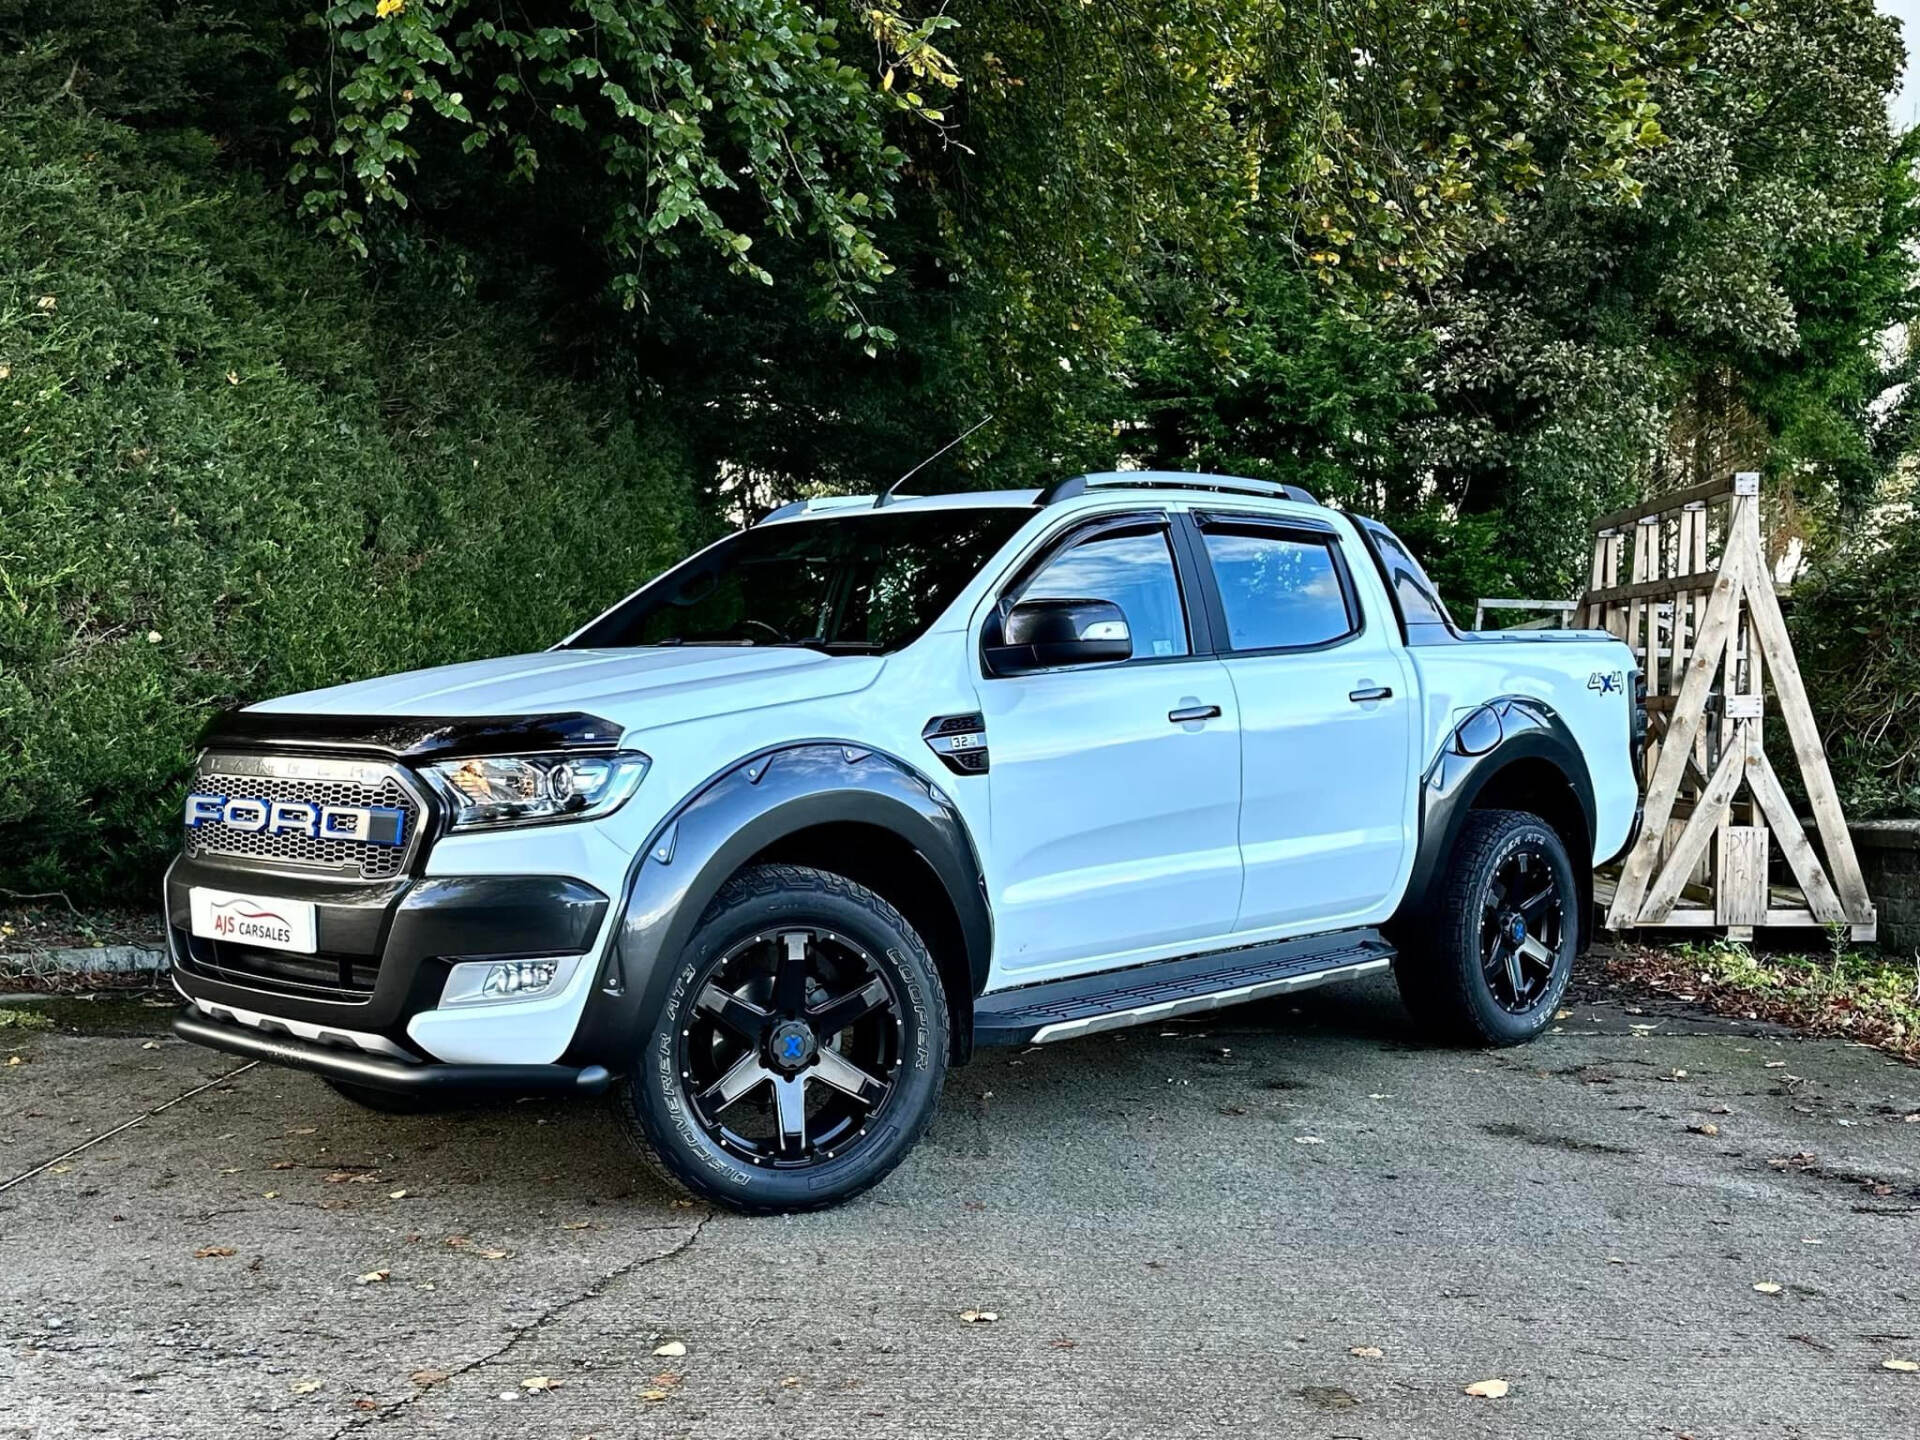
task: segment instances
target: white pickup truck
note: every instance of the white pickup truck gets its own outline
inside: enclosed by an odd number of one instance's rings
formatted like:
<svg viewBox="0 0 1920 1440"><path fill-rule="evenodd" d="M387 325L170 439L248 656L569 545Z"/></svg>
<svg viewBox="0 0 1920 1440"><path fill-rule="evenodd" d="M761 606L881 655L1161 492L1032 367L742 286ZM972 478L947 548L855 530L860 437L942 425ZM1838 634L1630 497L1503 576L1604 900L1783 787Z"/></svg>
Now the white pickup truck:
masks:
<svg viewBox="0 0 1920 1440"><path fill-rule="evenodd" d="M164 883L180 1035L216 1048L309 1069L375 1109L463 1090L611 1091L639 1151L679 1184L743 1211L827 1206L872 1186L905 1156L932 1116L946 1071L982 1044L1050 1043L1391 969L1412 1012L1438 1033L1476 1045L1521 1043L1548 1024L1591 923L1590 872L1625 849L1636 826L1644 719L1631 652L1604 633L1461 634L1418 565L1389 531L1277 484L1193 474L1129 472L1074 477L1043 491L829 498L788 506L667 571L548 651L390 676L269 701L214 722L185 801L185 848Z"/></svg>

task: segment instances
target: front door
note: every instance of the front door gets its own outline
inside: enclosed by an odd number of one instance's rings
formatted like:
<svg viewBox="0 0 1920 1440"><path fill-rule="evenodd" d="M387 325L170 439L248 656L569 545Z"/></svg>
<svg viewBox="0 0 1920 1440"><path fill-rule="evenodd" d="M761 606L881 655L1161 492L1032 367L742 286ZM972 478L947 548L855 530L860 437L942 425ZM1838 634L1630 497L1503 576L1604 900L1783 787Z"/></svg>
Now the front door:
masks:
<svg viewBox="0 0 1920 1440"><path fill-rule="evenodd" d="M1240 894L1241 870L1236 831L1240 789L1239 710L1223 664L1197 651L1189 610L1192 575L1184 587L1167 515L1151 513L1101 520L1074 533L1003 598L1111 600L1125 613L1134 651L1130 661L979 680L979 693L990 753L991 842L987 865L996 932L996 983L1022 983L1062 973L1143 959L1231 931Z"/></svg>

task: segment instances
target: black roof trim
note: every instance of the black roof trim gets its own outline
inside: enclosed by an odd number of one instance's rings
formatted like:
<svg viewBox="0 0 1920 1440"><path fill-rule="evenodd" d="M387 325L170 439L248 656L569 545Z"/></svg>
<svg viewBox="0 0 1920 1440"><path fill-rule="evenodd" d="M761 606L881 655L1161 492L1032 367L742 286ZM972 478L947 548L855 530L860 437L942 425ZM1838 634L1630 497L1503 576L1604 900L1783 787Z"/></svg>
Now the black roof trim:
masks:
<svg viewBox="0 0 1920 1440"><path fill-rule="evenodd" d="M1075 476L1063 479L1044 489L1035 502L1037 507L1045 507L1097 490L1160 489L1187 490L1215 493L1251 495L1317 505L1315 497L1301 487L1271 481L1200 473L1139 471Z"/></svg>

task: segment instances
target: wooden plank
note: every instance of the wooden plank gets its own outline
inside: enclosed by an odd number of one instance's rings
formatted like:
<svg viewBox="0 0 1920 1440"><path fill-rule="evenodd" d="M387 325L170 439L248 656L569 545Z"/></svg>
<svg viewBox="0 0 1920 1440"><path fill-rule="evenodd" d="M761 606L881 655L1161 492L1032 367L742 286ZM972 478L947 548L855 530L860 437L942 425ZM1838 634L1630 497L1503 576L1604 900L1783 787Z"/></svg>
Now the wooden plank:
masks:
<svg viewBox="0 0 1920 1440"><path fill-rule="evenodd" d="M1618 529L1635 523L1643 518L1678 509L1690 503L1711 501L1734 493L1734 482L1729 478L1722 478L1665 494L1601 517L1594 522L1596 530Z"/></svg>
<svg viewBox="0 0 1920 1440"><path fill-rule="evenodd" d="M1765 826L1736 825L1723 828L1719 833L1720 851L1714 898L1716 915L1721 925L1748 926L1764 923L1769 899L1766 881L1769 851L1769 833Z"/></svg>
<svg viewBox="0 0 1920 1440"><path fill-rule="evenodd" d="M1875 913L1858 862L1786 627L1768 576L1763 573L1746 582L1751 613L1760 644L1771 667L1775 689L1836 888L1849 921L1859 925L1871 922Z"/></svg>
<svg viewBox="0 0 1920 1440"><path fill-rule="evenodd" d="M1823 923L1838 923L1847 918L1838 896L1810 843L1764 750L1758 752L1749 774L1750 785L1758 807L1771 826L1792 872L1799 883L1808 907Z"/></svg>
<svg viewBox="0 0 1920 1440"><path fill-rule="evenodd" d="M1631 583L1592 590L1584 599L1590 604L1611 604L1679 594L1694 588L1707 588L1718 574L1713 568L1705 570L1635 581Z"/></svg>
<svg viewBox="0 0 1920 1440"><path fill-rule="evenodd" d="M1647 891L1637 922L1644 925L1659 925L1673 908L1689 876L1724 818L1745 770L1745 745L1728 745L1685 827L1667 856L1660 874ZM1623 871L1623 886L1615 901L1617 909L1627 893L1624 883L1631 873Z"/></svg>
<svg viewBox="0 0 1920 1440"><path fill-rule="evenodd" d="M1742 574L1741 555L1736 549L1726 560L1713 588L1693 652L1686 667L1679 694L1646 795L1642 836L1625 861L1608 924L1617 929L1629 928L1637 920L1655 862L1655 852L1686 773L1688 754L1695 748L1713 678L1738 613Z"/></svg>

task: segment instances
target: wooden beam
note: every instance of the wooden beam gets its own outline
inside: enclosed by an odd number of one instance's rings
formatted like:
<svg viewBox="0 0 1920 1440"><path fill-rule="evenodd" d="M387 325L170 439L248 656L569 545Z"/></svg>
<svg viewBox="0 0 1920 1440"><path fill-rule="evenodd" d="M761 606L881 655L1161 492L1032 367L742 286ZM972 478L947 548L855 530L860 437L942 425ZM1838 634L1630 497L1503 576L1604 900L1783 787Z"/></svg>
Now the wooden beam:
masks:
<svg viewBox="0 0 1920 1440"><path fill-rule="evenodd" d="M1669 493L1600 517L1594 523L1595 529L1601 531L1622 528L1645 518L1681 508L1690 503L1710 501L1733 494L1735 488L1731 478L1723 478Z"/></svg>
<svg viewBox="0 0 1920 1440"><path fill-rule="evenodd" d="M1717 573L1711 569L1644 580L1592 591L1584 599L1587 604L1601 604L1620 603L1652 597L1664 597L1711 585Z"/></svg>
<svg viewBox="0 0 1920 1440"><path fill-rule="evenodd" d="M1715 914L1722 924L1750 926L1764 923L1768 905L1767 873L1769 849L1769 832L1764 825L1732 825L1719 831L1720 852L1714 888Z"/></svg>
<svg viewBox="0 0 1920 1440"><path fill-rule="evenodd" d="M1759 809L1769 822L1810 909L1824 924L1846 920L1843 908L1790 803L1770 762L1762 749L1757 756L1757 762L1749 771L1749 782Z"/></svg>

